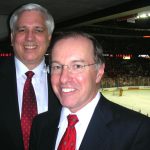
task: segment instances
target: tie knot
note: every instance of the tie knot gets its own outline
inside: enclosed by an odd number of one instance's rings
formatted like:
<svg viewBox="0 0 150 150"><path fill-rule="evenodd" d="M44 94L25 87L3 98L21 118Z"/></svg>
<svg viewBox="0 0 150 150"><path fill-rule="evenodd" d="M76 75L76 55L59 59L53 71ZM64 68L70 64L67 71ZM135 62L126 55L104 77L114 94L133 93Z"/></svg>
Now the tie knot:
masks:
<svg viewBox="0 0 150 150"><path fill-rule="evenodd" d="M35 72L29 71L25 73L28 79L31 79L33 77L34 73Z"/></svg>
<svg viewBox="0 0 150 150"><path fill-rule="evenodd" d="M79 121L77 116L75 115L68 115L67 119L68 117L68 126L75 126L75 124Z"/></svg>

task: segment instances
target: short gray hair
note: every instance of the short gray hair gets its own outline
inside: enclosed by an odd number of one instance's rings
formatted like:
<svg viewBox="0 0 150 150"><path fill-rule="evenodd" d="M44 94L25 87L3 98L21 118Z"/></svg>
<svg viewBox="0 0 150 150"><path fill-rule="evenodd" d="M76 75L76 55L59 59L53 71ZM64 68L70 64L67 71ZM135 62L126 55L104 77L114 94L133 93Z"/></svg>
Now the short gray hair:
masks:
<svg viewBox="0 0 150 150"><path fill-rule="evenodd" d="M30 4L26 4L22 6L16 10L14 12L11 16L10 19L10 23L9 21L10 25L10 28L12 33L14 33L16 28L16 24L19 17L22 12L27 11L35 10L41 12L45 18L45 23L47 27L49 35L51 35L53 33L54 27L54 20L52 16L49 12L47 12L49 11L40 5L32 3L28 3Z"/></svg>

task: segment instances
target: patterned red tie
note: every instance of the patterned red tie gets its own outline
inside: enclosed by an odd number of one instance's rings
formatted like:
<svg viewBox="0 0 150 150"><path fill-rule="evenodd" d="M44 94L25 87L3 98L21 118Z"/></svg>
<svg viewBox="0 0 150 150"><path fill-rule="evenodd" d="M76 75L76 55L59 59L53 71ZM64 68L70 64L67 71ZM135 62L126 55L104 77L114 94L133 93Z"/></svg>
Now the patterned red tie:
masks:
<svg viewBox="0 0 150 150"><path fill-rule="evenodd" d="M78 119L76 115L68 115L68 126L65 132L65 133L62 138L58 147L58 150L75 150L76 146L76 132L75 125L78 121Z"/></svg>
<svg viewBox="0 0 150 150"><path fill-rule="evenodd" d="M23 136L24 148L26 150L28 150L29 144L29 140L30 132L32 121L34 117L37 113L37 109L36 98L33 86L31 81L34 74L32 71L29 71L25 73L27 77L26 81L24 85L23 96L22 110L21 119L21 124Z"/></svg>

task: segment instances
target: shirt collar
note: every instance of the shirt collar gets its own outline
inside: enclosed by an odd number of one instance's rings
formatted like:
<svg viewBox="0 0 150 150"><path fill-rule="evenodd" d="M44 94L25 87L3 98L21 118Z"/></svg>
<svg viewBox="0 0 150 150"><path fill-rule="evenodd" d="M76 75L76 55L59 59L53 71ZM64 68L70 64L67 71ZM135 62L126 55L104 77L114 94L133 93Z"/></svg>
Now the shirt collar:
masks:
<svg viewBox="0 0 150 150"><path fill-rule="evenodd" d="M99 100L100 100L100 96L101 96L99 92L98 92L93 100L87 104L87 105L77 112L75 113L78 117L79 121L82 120L83 123L85 119L86 120L92 117L94 111ZM67 117L69 114L73 114L72 113L68 108L64 107L63 107L61 113L60 121L58 127L58 128L62 126L61 125L65 123L66 121L67 123ZM87 113L88 111L88 115L87 117Z"/></svg>
<svg viewBox="0 0 150 150"><path fill-rule="evenodd" d="M28 70L29 72L29 70L19 59L15 57L16 72L17 78L17 79L21 77L22 75L23 77ZM47 73L47 68L45 63L45 59L43 59L41 63L35 68L32 70L35 74L36 77L39 78L40 78L43 73Z"/></svg>

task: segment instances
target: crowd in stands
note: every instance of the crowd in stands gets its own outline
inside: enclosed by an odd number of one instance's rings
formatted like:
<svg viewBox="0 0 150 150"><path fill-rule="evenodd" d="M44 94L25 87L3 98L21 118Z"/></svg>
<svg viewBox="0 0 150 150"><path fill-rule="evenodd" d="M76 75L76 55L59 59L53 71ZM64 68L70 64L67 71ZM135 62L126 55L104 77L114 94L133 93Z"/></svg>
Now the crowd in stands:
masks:
<svg viewBox="0 0 150 150"><path fill-rule="evenodd" d="M126 60L115 58L106 58L106 65L105 74L102 81L101 85L103 88L108 87L115 87L132 86L150 86L150 68L149 70L150 63L150 59L137 58L135 59Z"/></svg>

